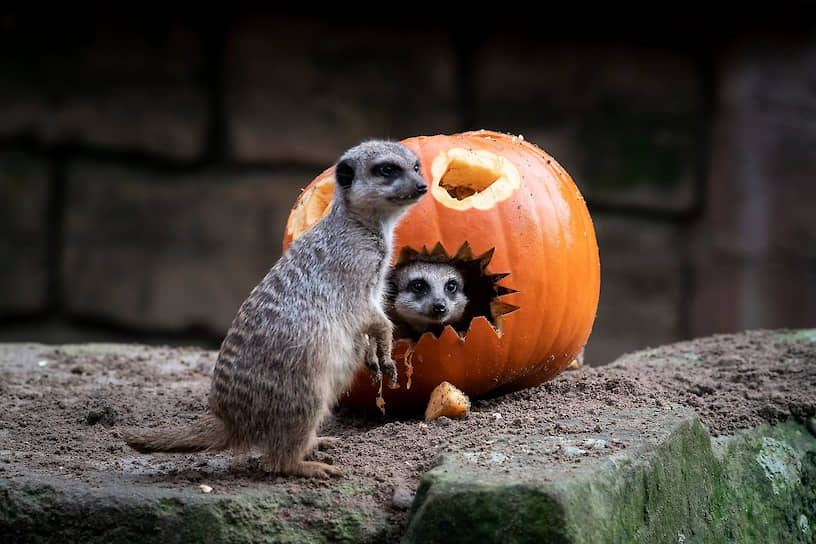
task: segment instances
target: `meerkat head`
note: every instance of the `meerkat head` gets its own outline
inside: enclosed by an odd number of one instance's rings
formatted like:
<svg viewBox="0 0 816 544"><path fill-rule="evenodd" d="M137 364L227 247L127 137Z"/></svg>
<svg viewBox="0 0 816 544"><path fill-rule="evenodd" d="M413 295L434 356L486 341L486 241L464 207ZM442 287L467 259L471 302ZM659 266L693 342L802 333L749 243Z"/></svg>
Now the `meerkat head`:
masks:
<svg viewBox="0 0 816 544"><path fill-rule="evenodd" d="M420 173L419 159L411 150L399 143L380 140L370 140L350 149L341 156L335 169L335 176L340 195L346 208L367 217L376 218L395 218L400 216L428 190L427 184Z"/></svg>
<svg viewBox="0 0 816 544"><path fill-rule="evenodd" d="M461 318L468 303L463 277L457 268L448 263L436 262L415 261L394 269L392 273L392 299L391 308L395 319L405 323L418 332L427 330L436 325L443 325L455 322Z"/></svg>

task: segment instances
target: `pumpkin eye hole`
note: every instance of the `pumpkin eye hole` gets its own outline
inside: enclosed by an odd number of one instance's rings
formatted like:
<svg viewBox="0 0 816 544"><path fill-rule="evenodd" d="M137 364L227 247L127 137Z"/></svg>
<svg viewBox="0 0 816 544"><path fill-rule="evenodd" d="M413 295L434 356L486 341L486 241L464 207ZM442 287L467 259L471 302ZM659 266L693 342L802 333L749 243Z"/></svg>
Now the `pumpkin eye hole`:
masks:
<svg viewBox="0 0 816 544"><path fill-rule="evenodd" d="M512 161L500 155L484 150L465 148L453 148L439 153L431 163L431 193L439 203L449 208L460 210L473 208L485 210L510 197L522 184L518 169Z"/></svg>
<svg viewBox="0 0 816 544"><path fill-rule="evenodd" d="M450 164L440 180L439 185L446 190L449 195L458 200L463 200L485 190L500 178L502 174L481 166L454 159Z"/></svg>

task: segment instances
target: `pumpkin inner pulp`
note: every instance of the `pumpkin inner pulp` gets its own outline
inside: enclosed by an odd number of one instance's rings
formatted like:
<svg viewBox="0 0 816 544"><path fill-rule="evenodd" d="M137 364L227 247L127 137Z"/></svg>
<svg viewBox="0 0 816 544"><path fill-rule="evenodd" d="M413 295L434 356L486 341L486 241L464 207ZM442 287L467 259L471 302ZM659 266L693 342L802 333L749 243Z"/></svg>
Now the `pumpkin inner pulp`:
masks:
<svg viewBox="0 0 816 544"><path fill-rule="evenodd" d="M462 200L482 191L495 182L502 176L494 171L477 165L473 165L454 159L448 166L439 183L452 197L458 200Z"/></svg>
<svg viewBox="0 0 816 544"><path fill-rule="evenodd" d="M452 327L460 337L465 338L474 318L483 317L489 322L497 335L502 336L502 317L518 309L519 307L499 300L504 295L517 292L513 289L499 285L499 281L508 276L508 273L493 274L486 269L493 255L493 249L479 256L475 255L467 241L451 257L439 243L430 250L417 251L407 245L402 248L394 266L395 269L419 261L441 263L447 264L457 269L464 281L464 290L469 302L460 320L444 325L432 325L425 331L416 332L404 327L397 327L407 333L407 337L401 338L418 341L421 336L429 333L438 337L447 326Z"/></svg>
<svg viewBox="0 0 816 544"><path fill-rule="evenodd" d="M328 178L311 189L299 199L299 203L291 213L287 228L288 232L292 234L292 240L296 239L308 230L321 219L329 213L334 195L335 185L333 178Z"/></svg>
<svg viewBox="0 0 816 544"><path fill-rule="evenodd" d="M438 202L450 208L465 210L470 208L489 209L497 203L509 197L520 185L520 175L514 164L505 157L487 151L459 148L453 148L439 153L432 162L431 167L432 180L431 193Z"/></svg>

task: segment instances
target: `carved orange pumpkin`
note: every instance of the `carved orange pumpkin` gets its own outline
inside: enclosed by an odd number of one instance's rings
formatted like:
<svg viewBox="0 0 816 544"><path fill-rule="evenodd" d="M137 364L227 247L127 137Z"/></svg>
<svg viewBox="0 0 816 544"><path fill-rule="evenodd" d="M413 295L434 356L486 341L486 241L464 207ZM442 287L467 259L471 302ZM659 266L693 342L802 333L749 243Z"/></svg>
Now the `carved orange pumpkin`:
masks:
<svg viewBox="0 0 816 544"><path fill-rule="evenodd" d="M522 138L486 130L451 135L421 136L401 141L419 156L423 175L429 183L429 191L403 218L396 227L393 264L424 255L453 260L479 273L478 294L471 293L483 309L461 332L448 325L438 337L428 331L416 341L399 340L393 353L400 374L398 389L381 388L387 408L424 407L433 388L446 380L474 398L492 391L506 392L539 384L562 372L583 348L590 334L597 308L600 285L600 263L594 229L585 201L570 176L552 157ZM283 248L327 214L334 192L333 166L315 178L298 199L287 224ZM355 407L375 407L379 388L371 383L370 372L364 368L340 402Z"/></svg>

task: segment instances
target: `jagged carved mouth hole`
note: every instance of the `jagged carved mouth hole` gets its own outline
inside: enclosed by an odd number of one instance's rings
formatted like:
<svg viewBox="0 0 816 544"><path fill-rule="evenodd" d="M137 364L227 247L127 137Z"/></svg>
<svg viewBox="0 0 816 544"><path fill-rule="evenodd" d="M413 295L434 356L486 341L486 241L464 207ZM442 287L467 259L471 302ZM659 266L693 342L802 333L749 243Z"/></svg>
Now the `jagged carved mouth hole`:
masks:
<svg viewBox="0 0 816 544"><path fill-rule="evenodd" d="M482 316L491 324L497 334L502 335L502 317L514 311L519 307L499 300L502 296L516 291L498 283L510 273L491 273L488 268L494 250L492 249L481 255L476 256L466 241L451 257L439 243L430 250L424 247L419 251L407 246L402 248L391 273L391 280L389 284L389 314L394 322L396 338L416 341L428 331L438 337L449 324L461 338L465 337L473 319ZM418 329L399 317L399 309L394 307L394 302L397 292L397 286L394 280L399 271L418 263L438 263L455 268L464 280L464 292L468 300L464 313L460 319L447 323L422 325Z"/></svg>
<svg viewBox="0 0 816 544"><path fill-rule="evenodd" d="M446 190L449 195L458 200L463 200L479 192L483 191L502 177L502 173L458 159L452 159L440 180L439 185Z"/></svg>

